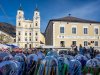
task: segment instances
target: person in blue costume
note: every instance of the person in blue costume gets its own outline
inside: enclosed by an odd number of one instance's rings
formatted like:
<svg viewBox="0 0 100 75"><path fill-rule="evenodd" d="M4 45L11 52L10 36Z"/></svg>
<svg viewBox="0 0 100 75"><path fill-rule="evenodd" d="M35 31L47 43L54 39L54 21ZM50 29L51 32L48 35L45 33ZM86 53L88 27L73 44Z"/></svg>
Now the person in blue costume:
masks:
<svg viewBox="0 0 100 75"><path fill-rule="evenodd" d="M36 65L38 60L38 56L35 54L31 54L27 56L27 61L28 59L27 64L27 75L33 75L35 71Z"/></svg>
<svg viewBox="0 0 100 75"><path fill-rule="evenodd" d="M18 66L14 61L10 60L8 61L4 61L0 63L0 75L18 75Z"/></svg>
<svg viewBox="0 0 100 75"><path fill-rule="evenodd" d="M21 75L25 74L25 70L24 72L25 68L25 62L23 57L19 55L15 55L14 59L20 63L21 69L20 75Z"/></svg>
<svg viewBox="0 0 100 75"><path fill-rule="evenodd" d="M21 53L18 53L14 56L21 56L21 57L23 60L22 65L23 63L23 75L26 75L26 65L27 67L26 62L26 58L25 54Z"/></svg>
<svg viewBox="0 0 100 75"><path fill-rule="evenodd" d="M6 60L7 58L7 56L9 61L9 57L12 57L12 55L8 52L0 52L0 62L2 62L6 56Z"/></svg>
<svg viewBox="0 0 100 75"><path fill-rule="evenodd" d="M67 59L63 57L59 57L58 60L58 71L59 75L67 75L68 73L68 64L69 66Z"/></svg>
<svg viewBox="0 0 100 75"><path fill-rule="evenodd" d="M57 59L53 56L46 56L44 60L45 60L44 63L45 63L43 71L43 75L58 75L58 64Z"/></svg>
<svg viewBox="0 0 100 75"><path fill-rule="evenodd" d="M77 60L75 59L73 59L69 61L69 75L81 75L81 63Z"/></svg>
<svg viewBox="0 0 100 75"><path fill-rule="evenodd" d="M98 60L94 58L89 60L88 60L86 64L86 67L84 73L85 74L98 75L100 74L100 65Z"/></svg>
<svg viewBox="0 0 100 75"><path fill-rule="evenodd" d="M41 50L41 47L40 50L36 53L38 57L38 60L36 64L36 68L34 74L35 75L37 75L40 65L41 61L44 57L44 55Z"/></svg>

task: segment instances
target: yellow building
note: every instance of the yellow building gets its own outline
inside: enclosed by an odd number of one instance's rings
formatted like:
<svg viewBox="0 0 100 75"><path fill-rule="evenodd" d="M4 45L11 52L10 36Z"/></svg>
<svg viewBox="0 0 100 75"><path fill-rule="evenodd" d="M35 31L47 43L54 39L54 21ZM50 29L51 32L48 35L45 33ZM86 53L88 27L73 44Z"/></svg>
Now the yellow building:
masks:
<svg viewBox="0 0 100 75"><path fill-rule="evenodd" d="M16 41L17 45L21 48L31 48L40 47L41 45L41 40L42 42L41 38L41 34L42 35L40 31L40 13L38 9L36 8L34 12L33 19L34 20L29 20L25 19L24 14L24 10L23 12L21 5L18 11L17 10L16 21Z"/></svg>
<svg viewBox="0 0 100 75"><path fill-rule="evenodd" d="M46 45L50 45L54 47L71 47L71 45L75 45L79 46L81 44L83 46L89 46L91 45L95 47L100 47L100 22L93 21L89 20L82 19L70 16L65 17L56 19L54 19L50 20L45 31L45 33Z"/></svg>

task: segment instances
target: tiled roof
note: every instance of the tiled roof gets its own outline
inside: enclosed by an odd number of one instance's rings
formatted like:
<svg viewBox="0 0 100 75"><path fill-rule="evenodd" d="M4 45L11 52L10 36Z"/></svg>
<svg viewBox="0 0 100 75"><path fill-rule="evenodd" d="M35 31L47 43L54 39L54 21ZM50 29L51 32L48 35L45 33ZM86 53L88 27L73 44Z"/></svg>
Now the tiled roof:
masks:
<svg viewBox="0 0 100 75"><path fill-rule="evenodd" d="M100 23L100 22L96 21L88 20L75 17L69 16L65 17L56 19L52 19L49 21L62 21L71 22L75 22L88 23Z"/></svg>
<svg viewBox="0 0 100 75"><path fill-rule="evenodd" d="M1 22L0 25L0 31L2 31L12 36L13 37L17 36L16 35L16 27L12 25L7 23Z"/></svg>

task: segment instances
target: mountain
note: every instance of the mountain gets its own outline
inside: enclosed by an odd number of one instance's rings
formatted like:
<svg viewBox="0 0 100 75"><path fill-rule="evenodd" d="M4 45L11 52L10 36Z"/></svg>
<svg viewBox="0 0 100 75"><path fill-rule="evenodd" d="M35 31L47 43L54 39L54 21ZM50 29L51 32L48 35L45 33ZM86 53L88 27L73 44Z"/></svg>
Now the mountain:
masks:
<svg viewBox="0 0 100 75"><path fill-rule="evenodd" d="M2 22L0 22L0 31L2 31L12 36L13 37L17 36L16 35L16 26L13 25L8 23Z"/></svg>

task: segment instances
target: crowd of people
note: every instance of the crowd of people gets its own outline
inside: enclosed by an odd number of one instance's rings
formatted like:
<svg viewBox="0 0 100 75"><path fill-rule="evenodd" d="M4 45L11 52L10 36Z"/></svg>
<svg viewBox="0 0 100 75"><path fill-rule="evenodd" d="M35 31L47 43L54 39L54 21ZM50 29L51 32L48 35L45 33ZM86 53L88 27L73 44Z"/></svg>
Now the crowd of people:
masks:
<svg viewBox="0 0 100 75"><path fill-rule="evenodd" d="M100 75L100 54L97 50L96 52L93 47L88 48L88 49L84 47L80 46L78 51L77 47L73 48L73 51L70 51L70 50L66 53L62 52L58 53L56 49L51 49L53 48L47 49L45 49L45 50L41 48L35 49L31 51L27 52L20 52L20 53L12 51L13 52L2 52L1 50L0 55L0 75Z"/></svg>

